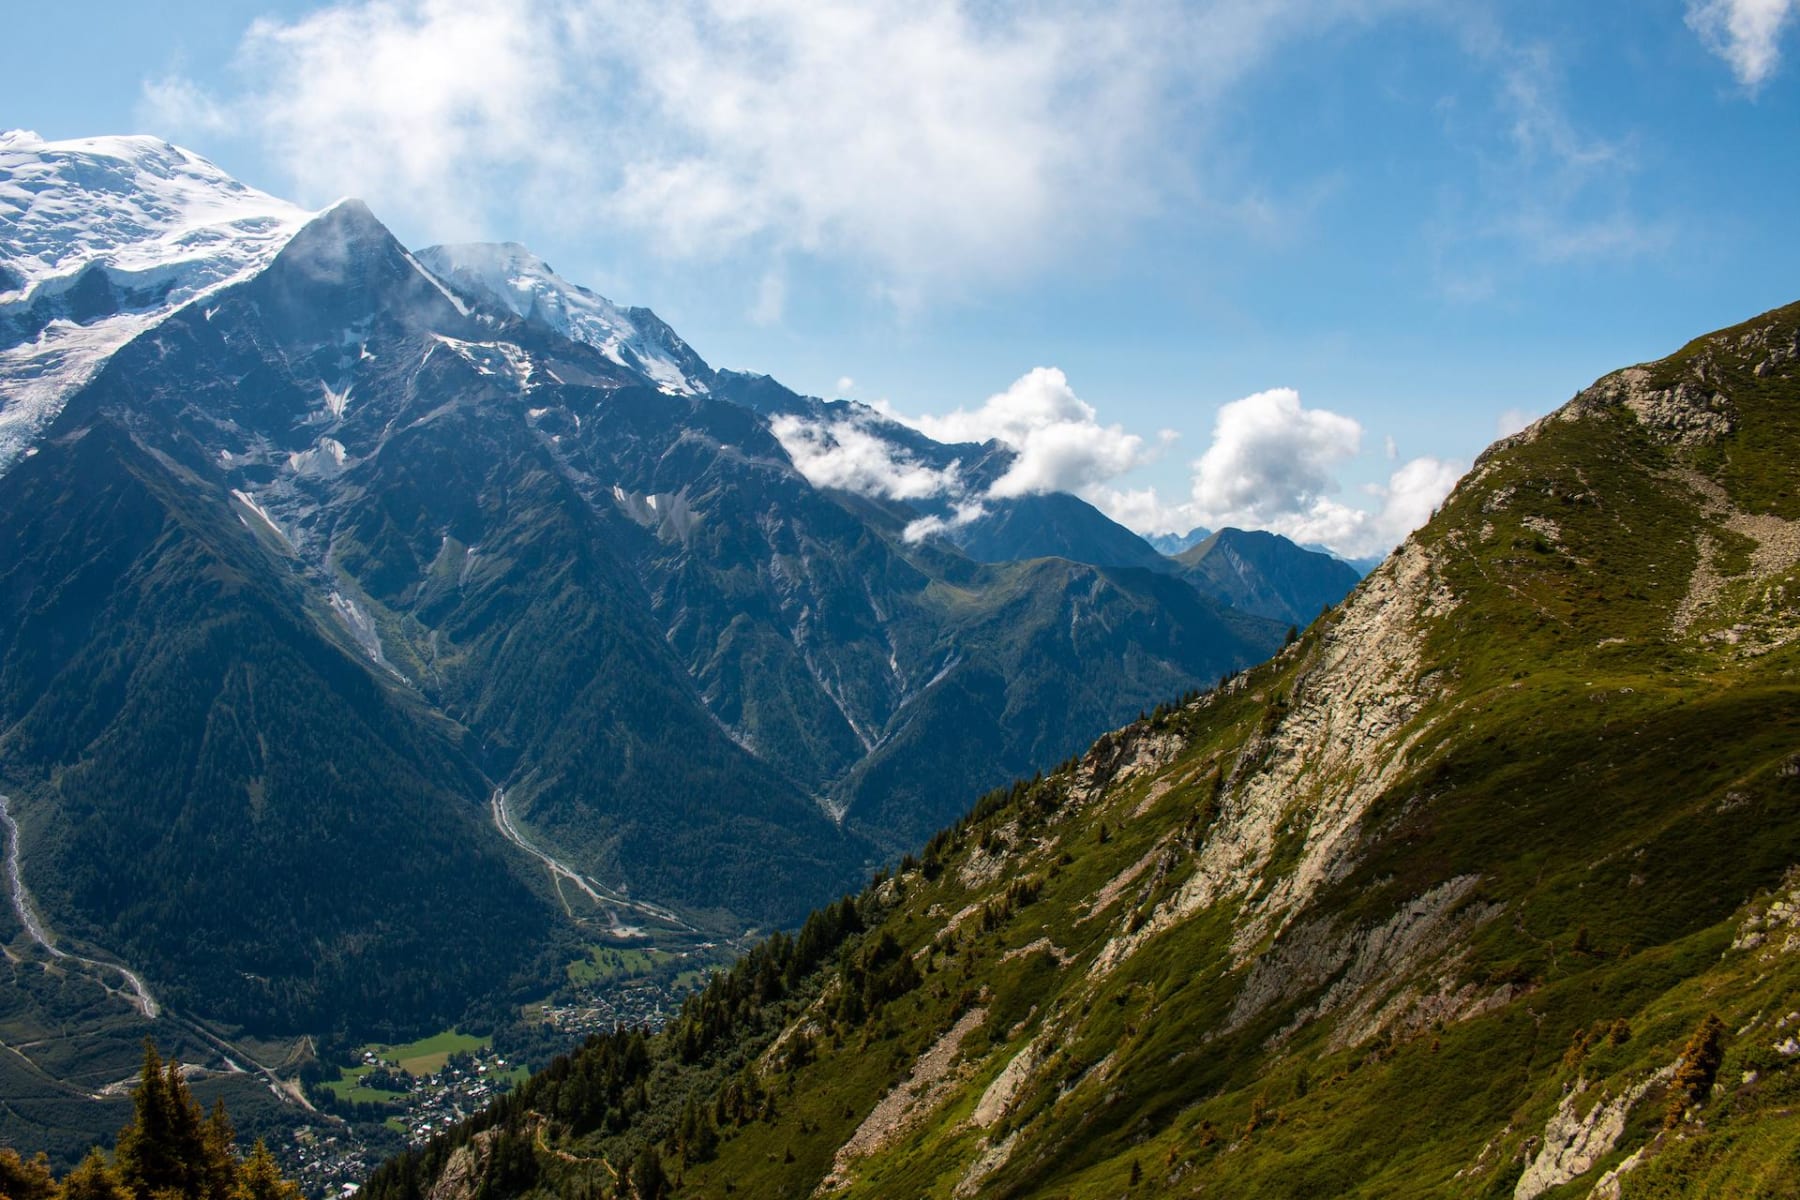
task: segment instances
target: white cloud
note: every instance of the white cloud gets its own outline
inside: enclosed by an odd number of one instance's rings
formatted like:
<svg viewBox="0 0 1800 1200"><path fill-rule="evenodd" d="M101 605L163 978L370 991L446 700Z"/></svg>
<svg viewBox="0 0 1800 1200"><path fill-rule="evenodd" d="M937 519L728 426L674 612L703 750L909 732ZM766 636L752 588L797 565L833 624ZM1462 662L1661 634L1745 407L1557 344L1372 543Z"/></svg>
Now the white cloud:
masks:
<svg viewBox="0 0 1800 1200"><path fill-rule="evenodd" d="M1080 492L1149 462L1156 452L1140 436L1126 432L1120 425L1100 425L1095 409L1077 396L1062 370L1052 367L1037 367L1014 382L1007 390L989 397L979 409L958 409L944 416L898 417L936 440L953 443L998 440L1014 450L1017 456L1008 470L990 489L989 495L1000 498L1055 491Z"/></svg>
<svg viewBox="0 0 1800 1200"><path fill-rule="evenodd" d="M902 532L903 539L909 543L917 543L927 538L968 524L986 514L986 508L978 501L966 501L953 506L951 516L947 518L937 515L929 515L915 520L906 525Z"/></svg>
<svg viewBox="0 0 1800 1200"><path fill-rule="evenodd" d="M1776 71L1780 60L1780 38L1800 7L1800 0L1689 0L1686 21L1708 50L1726 62L1741 85L1753 93Z"/></svg>
<svg viewBox="0 0 1800 1200"><path fill-rule="evenodd" d="M1359 454L1364 430L1354 419L1322 409L1308 409L1292 389L1270 389L1221 407L1207 452L1195 463L1191 493L1185 501L1168 503L1153 489L1089 488L1082 494L1118 522L1145 534L1181 532L1196 526L1268 529L1302 543L1322 544L1345 556L1360 557L1386 551L1429 518L1463 472L1462 465L1428 456L1417 457L1396 467L1384 482L1362 488L1376 507L1358 507L1337 498L1339 471ZM1384 437L1383 451L1392 460L1393 439Z"/></svg>
<svg viewBox="0 0 1800 1200"><path fill-rule="evenodd" d="M1423 455L1410 461L1391 474L1385 487L1379 490L1383 505L1371 520L1379 536L1378 542L1390 539L1397 541L1427 522L1464 473L1463 465Z"/></svg>
<svg viewBox="0 0 1800 1200"><path fill-rule="evenodd" d="M309 14L255 22L239 50L240 88L213 98L179 78L148 85L144 100L179 134L231 117L283 167L309 202L356 193L383 213L428 227L436 237L477 236L530 223L621 230L668 256L748 255L764 261L805 253L860 265L874 290L908 303L935 288L1030 273L1173 199L1195 202L1194 155L1219 96L1291 43L1417 0L1053 0L1016 7L969 0L576 0L549 6L500 0L347 0Z"/></svg>
<svg viewBox="0 0 1800 1200"><path fill-rule="evenodd" d="M143 128L154 130L191 131L212 134L230 131L233 123L228 113L209 95L191 81L176 74L159 80L148 80L143 83L136 116Z"/></svg>
<svg viewBox="0 0 1800 1200"><path fill-rule="evenodd" d="M852 377L845 375L837 379L834 390L838 397L844 397L854 390L855 382Z"/></svg>
<svg viewBox="0 0 1800 1200"><path fill-rule="evenodd" d="M1104 425L1057 368L1036 368L977 408L906 418L884 404L818 420L782 414L770 424L799 471L814 484L893 500L945 502L951 515L925 515L905 526L904 537L913 542L960 527L986 514L988 501L1052 490L1077 494L1126 527L1145 534L1184 532L1197 526L1266 529L1355 558L1385 551L1423 523L1460 477L1462 465L1424 455L1397 466L1383 483L1365 485L1362 508L1338 499L1340 470L1359 454L1364 430L1356 420L1327 410L1307 408L1293 389L1270 389L1220 407L1209 448L1194 464L1191 493L1184 501L1168 502L1152 487L1120 487L1117 481L1155 458L1175 437L1164 430L1153 444L1117 425ZM971 487L958 463L935 469L883 434L881 422L900 421L945 444L998 441L1015 451L1011 467L984 492Z"/></svg>
<svg viewBox="0 0 1800 1200"><path fill-rule="evenodd" d="M920 500L963 492L960 474L955 465L940 470L921 463L903 449L872 431L867 420L853 415L829 422L811 421L786 413L773 417L769 426L800 472L815 486L836 488L896 500Z"/></svg>
<svg viewBox="0 0 1800 1200"><path fill-rule="evenodd" d="M1359 453L1363 427L1353 419L1321 409L1306 409L1293 389L1282 388L1261 392L1222 406L1216 419L1211 446L1196 464L1192 498L1197 510L1213 518L1202 522L1215 525L1240 524L1266 528L1268 522L1312 507L1320 497L1336 488L1334 468Z"/></svg>

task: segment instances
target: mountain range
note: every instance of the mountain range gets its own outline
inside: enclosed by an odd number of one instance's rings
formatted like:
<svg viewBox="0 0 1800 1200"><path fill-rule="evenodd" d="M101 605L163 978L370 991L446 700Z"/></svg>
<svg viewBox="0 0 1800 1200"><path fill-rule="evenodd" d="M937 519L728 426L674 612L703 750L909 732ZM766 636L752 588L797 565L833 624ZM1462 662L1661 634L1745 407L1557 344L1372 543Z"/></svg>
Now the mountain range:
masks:
<svg viewBox="0 0 1800 1200"><path fill-rule="evenodd" d="M8 1045L94 1012L123 1046L138 1028L117 994L120 969L139 981L137 1015L184 1022L186 1044L230 1075L253 1038L415 1034L506 1007L592 942L677 931L694 942L792 922L961 815L979 791L1066 759L1106 728L1263 660L1322 595L1312 553L1281 541L1218 570L1171 559L1071 495L1020 496L953 524L940 505L827 485L802 473L780 432L853 418L901 453L980 482L1005 471L1005 445L945 446L869 411L799 396L766 377L713 369L648 309L616 307L513 244L404 248L359 201L310 213L247 187L191 153L148 137L50 143L14 132L0 137L0 765L13 860ZM60 1047L7 1067L43 1097L25 1125L46 1130L122 1074L116 1057Z"/></svg>
<svg viewBox="0 0 1800 1200"><path fill-rule="evenodd" d="M598 1037L471 1121L381 1169L365 1190L375 1200L518 1195L972 1197L1789 1197L1800 1177L1800 686L1800 303L1696 340L1667 358L1607 375L1550 415L1487 450L1429 523L1275 658L1103 736L1059 769L995 791L855 897L813 913L797 936L770 937L691 999L662 1033Z"/></svg>

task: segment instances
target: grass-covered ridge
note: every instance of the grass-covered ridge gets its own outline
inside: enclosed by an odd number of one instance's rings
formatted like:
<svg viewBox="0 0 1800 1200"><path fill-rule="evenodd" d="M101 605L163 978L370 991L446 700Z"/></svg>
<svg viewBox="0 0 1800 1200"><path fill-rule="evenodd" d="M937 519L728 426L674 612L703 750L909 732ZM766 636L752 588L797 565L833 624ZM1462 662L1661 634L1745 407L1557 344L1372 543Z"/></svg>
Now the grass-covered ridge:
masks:
<svg viewBox="0 0 1800 1200"><path fill-rule="evenodd" d="M1610 377L1485 457L1429 525L1275 660L1118 731L1048 775L992 794L891 876L759 948L711 984L665 1032L598 1039L447 1139L387 1167L368 1185L374 1200L516 1195L853 1196L1589 1196L1791 1196L1800 1173L1800 613L1800 464L1800 306L1694 343L1670 360Z"/></svg>

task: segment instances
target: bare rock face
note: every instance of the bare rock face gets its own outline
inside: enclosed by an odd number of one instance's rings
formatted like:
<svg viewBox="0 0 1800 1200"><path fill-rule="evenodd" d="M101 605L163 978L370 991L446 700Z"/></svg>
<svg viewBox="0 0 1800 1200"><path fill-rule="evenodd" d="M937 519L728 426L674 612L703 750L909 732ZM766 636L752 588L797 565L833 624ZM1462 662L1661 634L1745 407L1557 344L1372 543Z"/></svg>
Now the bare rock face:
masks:
<svg viewBox="0 0 1800 1200"><path fill-rule="evenodd" d="M487 1131L476 1135L470 1144L459 1148L451 1155L442 1173L434 1183L428 1193L428 1200L473 1200L484 1170L493 1140L498 1135L493 1131Z"/></svg>
<svg viewBox="0 0 1800 1200"><path fill-rule="evenodd" d="M1514 1200L1533 1200L1540 1195L1587 1172L1616 1146L1624 1131L1629 1111L1655 1085L1665 1081L1675 1073L1673 1064L1648 1076L1616 1096L1603 1096L1583 1114L1580 1102L1589 1085L1581 1079L1562 1099L1546 1125L1539 1148L1515 1186Z"/></svg>
<svg viewBox="0 0 1800 1200"><path fill-rule="evenodd" d="M1737 412L1727 396L1685 379L1666 389L1654 386L1650 372L1642 367L1631 367L1603 378L1571 407L1584 408L1583 397L1608 405L1624 405L1660 440L1673 444L1696 445L1713 443L1731 434L1737 426Z"/></svg>

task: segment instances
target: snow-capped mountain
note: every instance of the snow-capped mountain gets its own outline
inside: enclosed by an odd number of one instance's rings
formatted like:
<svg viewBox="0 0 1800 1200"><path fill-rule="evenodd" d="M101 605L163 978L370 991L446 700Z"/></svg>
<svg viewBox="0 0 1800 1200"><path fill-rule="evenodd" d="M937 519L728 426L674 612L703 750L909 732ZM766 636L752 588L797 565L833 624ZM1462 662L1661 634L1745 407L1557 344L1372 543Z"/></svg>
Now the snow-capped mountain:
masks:
<svg viewBox="0 0 1800 1200"><path fill-rule="evenodd" d="M663 321L647 308L621 308L591 290L562 278L542 259L520 244L507 242L430 246L416 255L432 271L450 282L523 318L538 320L565 337L596 347L612 361L646 377L664 391L692 395L708 391L712 370Z"/></svg>
<svg viewBox="0 0 1800 1200"><path fill-rule="evenodd" d="M115 351L184 305L262 270L315 214L248 186L201 157L153 137L110 137L48 142L25 130L0 133L0 473L28 452L32 440Z"/></svg>

